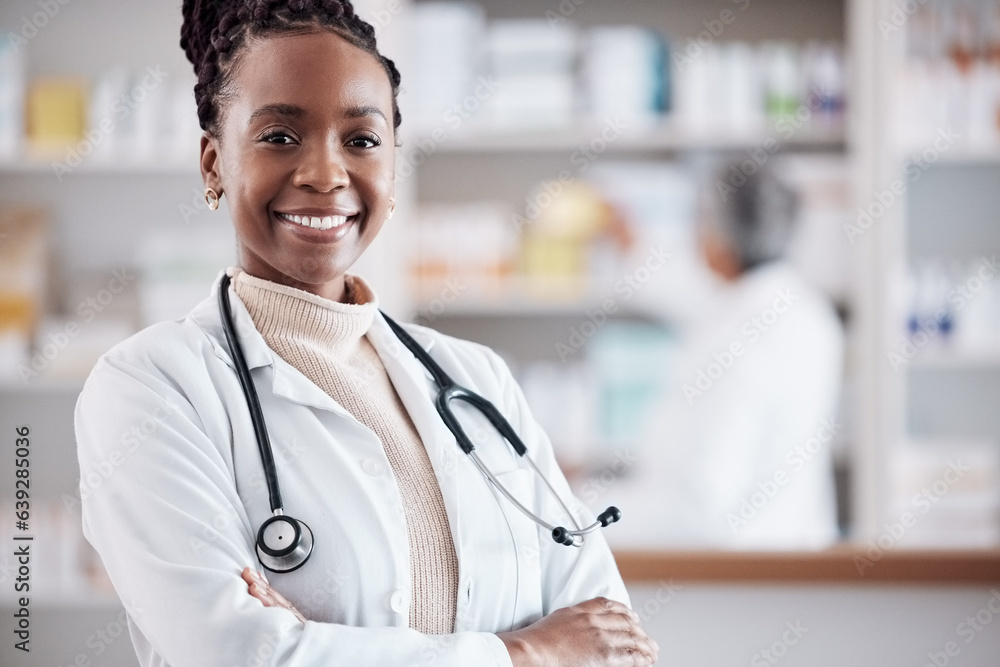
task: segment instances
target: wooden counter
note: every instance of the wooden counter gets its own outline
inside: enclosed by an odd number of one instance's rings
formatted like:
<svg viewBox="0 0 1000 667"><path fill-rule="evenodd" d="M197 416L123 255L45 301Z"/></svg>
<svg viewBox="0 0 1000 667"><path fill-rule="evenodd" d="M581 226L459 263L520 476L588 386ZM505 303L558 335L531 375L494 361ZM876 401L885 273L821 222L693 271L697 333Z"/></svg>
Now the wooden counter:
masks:
<svg viewBox="0 0 1000 667"><path fill-rule="evenodd" d="M820 552L659 551L617 551L615 555L622 577L629 583L664 581L730 582L815 583L862 584L866 582L912 584L951 584L1000 583L1000 550L911 550L901 549L868 553L864 546L844 546Z"/></svg>

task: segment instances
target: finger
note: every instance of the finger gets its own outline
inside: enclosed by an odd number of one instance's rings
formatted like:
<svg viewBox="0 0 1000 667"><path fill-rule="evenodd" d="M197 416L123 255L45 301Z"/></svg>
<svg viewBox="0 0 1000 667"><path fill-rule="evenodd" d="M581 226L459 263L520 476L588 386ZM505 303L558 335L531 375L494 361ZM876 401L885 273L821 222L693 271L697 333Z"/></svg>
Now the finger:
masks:
<svg viewBox="0 0 1000 667"><path fill-rule="evenodd" d="M622 657L622 664L650 665L654 663L658 657L658 647L655 642L639 629L638 632L626 634L618 633L608 639L608 644L616 654Z"/></svg>
<svg viewBox="0 0 1000 667"><path fill-rule="evenodd" d="M621 605L596 613L590 611L588 621L593 627L604 631L630 633L638 631L642 633L639 616L623 605Z"/></svg>
<svg viewBox="0 0 1000 667"><path fill-rule="evenodd" d="M601 597L586 602L581 605L587 605L598 613L612 615L617 614L624 615L636 623L640 623L640 618L636 612L626 605L618 601L607 598Z"/></svg>
<svg viewBox="0 0 1000 667"><path fill-rule="evenodd" d="M250 585L249 590L250 594L255 598L261 601L265 606L270 607L275 606L277 603L271 595L269 590L256 583Z"/></svg>

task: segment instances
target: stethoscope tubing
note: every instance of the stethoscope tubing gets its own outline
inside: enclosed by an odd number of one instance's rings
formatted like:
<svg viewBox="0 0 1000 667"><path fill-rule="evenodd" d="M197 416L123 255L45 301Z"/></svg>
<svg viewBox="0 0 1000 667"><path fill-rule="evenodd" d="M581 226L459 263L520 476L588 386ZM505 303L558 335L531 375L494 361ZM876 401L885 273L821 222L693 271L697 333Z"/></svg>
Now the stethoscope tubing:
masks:
<svg viewBox="0 0 1000 667"><path fill-rule="evenodd" d="M277 479L276 467L270 442L258 395L249 372L245 358L234 328L230 302L228 293L231 279L228 273L223 275L219 289L219 300L226 340L232 355L235 368L242 390L246 398L252 423L256 437L264 471L266 485L268 490L270 508L274 516L282 515L283 504Z"/></svg>

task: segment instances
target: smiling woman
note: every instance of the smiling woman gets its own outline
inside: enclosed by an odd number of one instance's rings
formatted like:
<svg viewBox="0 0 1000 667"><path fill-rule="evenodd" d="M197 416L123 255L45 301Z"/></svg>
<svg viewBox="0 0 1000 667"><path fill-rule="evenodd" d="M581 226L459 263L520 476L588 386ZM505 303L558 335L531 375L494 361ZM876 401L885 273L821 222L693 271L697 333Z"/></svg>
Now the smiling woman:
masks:
<svg viewBox="0 0 1000 667"><path fill-rule="evenodd" d="M238 92L222 107L217 130L203 136L201 166L205 184L220 196L228 195L239 242L241 267L251 275L301 289L339 302L344 298L344 275L378 234L393 205L394 127L387 119L393 116L393 90L381 64L372 56L332 33L322 32L252 41L246 46L226 85ZM302 63L338 63L338 67L301 67Z"/></svg>
<svg viewBox="0 0 1000 667"><path fill-rule="evenodd" d="M184 320L155 325L114 348L98 362L78 402L76 424L81 470L107 458L121 436L164 405L172 407L107 480L83 501L84 533L101 555L121 599L129 601L129 631L142 665L294 664L299 665L650 665L658 649L640 627L606 543L596 529L615 513L595 519L575 499L509 371L491 350L414 325L400 327L380 313L374 289L349 271L393 214L399 73L377 50L373 31L345 0L185 0L181 42L199 77L195 92L202 129L200 166L210 209L225 197L238 240L238 265L223 272L211 295ZM465 402L436 413L427 367L438 386ZM490 401L489 423L468 404ZM464 422L475 437L458 436L453 422ZM259 564L270 571L270 582L257 572Z"/></svg>

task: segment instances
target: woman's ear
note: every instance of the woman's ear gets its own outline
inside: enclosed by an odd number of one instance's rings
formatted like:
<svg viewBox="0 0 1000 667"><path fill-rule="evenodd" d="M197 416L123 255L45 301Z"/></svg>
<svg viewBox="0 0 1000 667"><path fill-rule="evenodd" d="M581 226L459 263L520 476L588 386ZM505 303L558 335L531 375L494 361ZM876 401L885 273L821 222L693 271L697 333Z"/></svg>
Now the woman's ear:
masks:
<svg viewBox="0 0 1000 667"><path fill-rule="evenodd" d="M202 134L200 145L200 166L203 182L207 188L213 189L220 197L223 193L222 180L220 169L220 157L217 137L207 131Z"/></svg>

